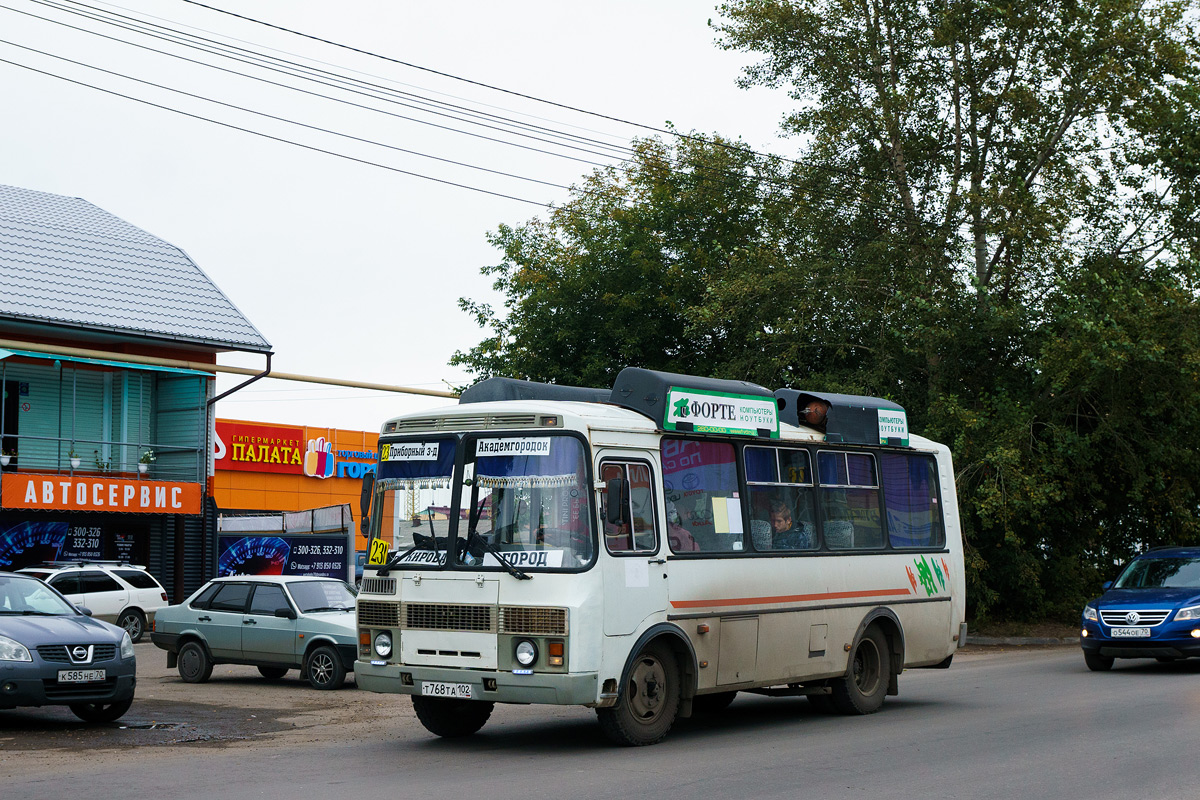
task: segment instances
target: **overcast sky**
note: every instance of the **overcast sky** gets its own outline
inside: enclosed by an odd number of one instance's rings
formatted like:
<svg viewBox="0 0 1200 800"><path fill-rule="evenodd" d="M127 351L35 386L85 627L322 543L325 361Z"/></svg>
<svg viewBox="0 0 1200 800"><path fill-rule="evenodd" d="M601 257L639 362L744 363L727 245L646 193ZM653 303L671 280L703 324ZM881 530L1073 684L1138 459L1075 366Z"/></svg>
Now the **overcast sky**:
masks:
<svg viewBox="0 0 1200 800"><path fill-rule="evenodd" d="M389 148L398 148L559 185L573 184L595 167L580 160L615 164L621 147L648 131L522 98L258 25L179 0L127 0L119 5L61 0L0 0L0 59L191 114L187 116L0 62L0 183L83 198L185 250L273 345L277 371L436 389L467 382L467 375L447 363L454 351L475 345L483 334L457 306L458 297L496 300L479 267L499 261L484 236L502 223L515 225L546 212L544 207L414 177L415 173L540 203L562 203L566 190L462 167ZM778 123L789 104L783 93L735 86L746 57L717 49L709 21L715 5L701 0L608 0L597 2L460 0L452 3L349 0L212 0L210 5L409 64L648 126L740 136L755 148L793 156L795 143L777 138ZM217 404L219 417L372 430L388 417L450 401L263 380ZM188 34L287 61L338 73L322 85L130 32L83 15L134 17L160 36ZM52 20L337 98L323 99L133 47L47 21ZM513 134L509 119L587 138L572 149ZM423 112L431 100L465 107L457 119ZM223 353L220 363L261 367L264 359ZM488 141L482 135L553 152L554 156ZM360 162L294 146L280 139L346 155ZM383 90L410 93L385 100L363 94ZM256 131L274 139L216 125L201 117ZM303 123L308 130L230 106ZM343 89L349 76L376 88ZM129 78L227 103L222 106ZM222 376L217 387L222 392L242 379ZM386 110L387 114L351 106L346 101ZM462 121L468 114L491 129Z"/></svg>

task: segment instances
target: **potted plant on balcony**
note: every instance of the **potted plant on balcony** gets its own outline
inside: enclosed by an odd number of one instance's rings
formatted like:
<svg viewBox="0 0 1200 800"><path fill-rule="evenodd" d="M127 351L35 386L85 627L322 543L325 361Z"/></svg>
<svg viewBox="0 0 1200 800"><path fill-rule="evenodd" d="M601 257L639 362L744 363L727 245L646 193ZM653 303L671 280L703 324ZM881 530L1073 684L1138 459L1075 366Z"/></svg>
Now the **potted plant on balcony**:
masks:
<svg viewBox="0 0 1200 800"><path fill-rule="evenodd" d="M17 450L13 449L10 449L0 452L0 467L7 467L12 459L16 458L18 454Z"/></svg>
<svg viewBox="0 0 1200 800"><path fill-rule="evenodd" d="M138 466L139 473L143 474L147 472L150 464L156 460L155 452L152 449L148 449L140 455Z"/></svg>
<svg viewBox="0 0 1200 800"><path fill-rule="evenodd" d="M81 463L81 459L72 446L68 453L68 456L72 469L78 469Z"/></svg>
<svg viewBox="0 0 1200 800"><path fill-rule="evenodd" d="M111 468L111 461L102 459L101 455L98 450L93 450L94 460L96 470L100 472L108 472Z"/></svg>

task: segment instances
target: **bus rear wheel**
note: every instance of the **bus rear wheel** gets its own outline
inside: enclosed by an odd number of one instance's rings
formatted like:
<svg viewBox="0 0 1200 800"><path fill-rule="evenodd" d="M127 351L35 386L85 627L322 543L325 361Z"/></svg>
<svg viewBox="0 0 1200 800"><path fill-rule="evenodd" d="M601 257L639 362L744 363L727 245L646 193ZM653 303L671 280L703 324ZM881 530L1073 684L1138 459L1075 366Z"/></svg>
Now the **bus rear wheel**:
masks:
<svg viewBox="0 0 1200 800"><path fill-rule="evenodd" d="M459 699L428 697L413 695L412 700L415 713L421 723L429 732L444 738L461 738L475 733L481 729L489 718L494 708L494 703Z"/></svg>
<svg viewBox="0 0 1200 800"><path fill-rule="evenodd" d="M889 680L890 661L887 640L878 627L872 625L864 634L853 652L847 676L832 682L831 701L838 712L849 715L863 715L877 712L883 704Z"/></svg>
<svg viewBox="0 0 1200 800"><path fill-rule="evenodd" d="M602 731L614 743L627 746L642 746L657 743L666 737L677 716L681 697L681 679L678 665L673 653L661 643L650 643L638 654L630 668L627 680L614 707L596 709Z"/></svg>

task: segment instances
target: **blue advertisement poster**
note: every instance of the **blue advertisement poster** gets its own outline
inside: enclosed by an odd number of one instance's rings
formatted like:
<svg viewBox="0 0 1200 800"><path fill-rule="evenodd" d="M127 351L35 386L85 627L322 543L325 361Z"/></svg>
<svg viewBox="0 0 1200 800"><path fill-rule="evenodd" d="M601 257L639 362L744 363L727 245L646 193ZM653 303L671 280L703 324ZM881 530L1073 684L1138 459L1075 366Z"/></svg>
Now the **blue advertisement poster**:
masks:
<svg viewBox="0 0 1200 800"><path fill-rule="evenodd" d="M353 553L348 546L348 537L344 535L323 536L310 534L294 535L268 534L246 535L218 535L218 553L217 576L244 575L304 575L328 577L347 580Z"/></svg>
<svg viewBox="0 0 1200 800"><path fill-rule="evenodd" d="M96 560L103 558L103 530L99 527L70 525L65 522L43 521L24 521L0 527L0 569L11 571L40 563L53 561Z"/></svg>

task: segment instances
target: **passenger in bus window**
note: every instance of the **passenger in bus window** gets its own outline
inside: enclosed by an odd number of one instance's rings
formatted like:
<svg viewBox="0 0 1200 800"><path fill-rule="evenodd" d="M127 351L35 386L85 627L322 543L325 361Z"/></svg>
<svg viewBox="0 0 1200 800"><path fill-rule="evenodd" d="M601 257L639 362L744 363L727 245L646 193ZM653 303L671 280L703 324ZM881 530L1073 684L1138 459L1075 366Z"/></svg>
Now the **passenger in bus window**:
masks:
<svg viewBox="0 0 1200 800"><path fill-rule="evenodd" d="M688 530L682 526L682 520L674 502L667 500L667 524L668 540L671 550L675 552L692 552L700 550L700 546Z"/></svg>
<svg viewBox="0 0 1200 800"><path fill-rule="evenodd" d="M801 416L807 425L823 430L826 428L827 416L830 407L828 403L822 400L816 399L812 399L801 412Z"/></svg>
<svg viewBox="0 0 1200 800"><path fill-rule="evenodd" d="M770 513L769 517L773 535L773 549L795 550L802 549L809 549L813 546L811 531L811 523L806 523L802 529L794 524L791 508L781 500L772 500L770 507Z"/></svg>

